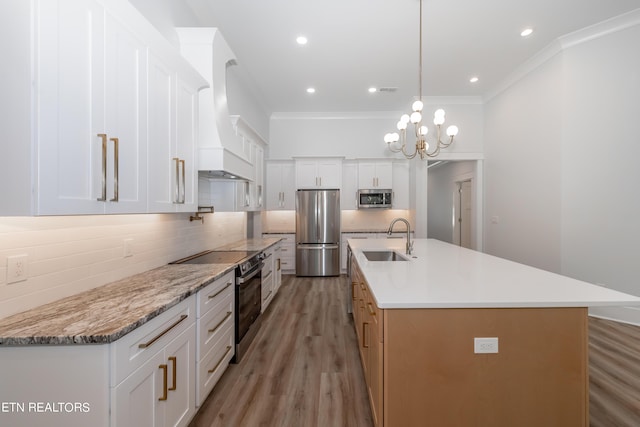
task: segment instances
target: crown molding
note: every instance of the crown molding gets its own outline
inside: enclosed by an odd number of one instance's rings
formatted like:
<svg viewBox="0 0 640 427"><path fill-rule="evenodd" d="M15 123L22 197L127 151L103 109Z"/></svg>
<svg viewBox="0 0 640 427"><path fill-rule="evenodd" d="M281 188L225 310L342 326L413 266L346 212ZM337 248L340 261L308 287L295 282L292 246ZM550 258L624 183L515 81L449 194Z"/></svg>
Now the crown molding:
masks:
<svg viewBox="0 0 640 427"><path fill-rule="evenodd" d="M504 91L558 54L565 50L580 44L612 34L640 24L640 8L618 16L584 28L560 37L539 52L514 70L504 81L483 97L483 102L486 103Z"/></svg>

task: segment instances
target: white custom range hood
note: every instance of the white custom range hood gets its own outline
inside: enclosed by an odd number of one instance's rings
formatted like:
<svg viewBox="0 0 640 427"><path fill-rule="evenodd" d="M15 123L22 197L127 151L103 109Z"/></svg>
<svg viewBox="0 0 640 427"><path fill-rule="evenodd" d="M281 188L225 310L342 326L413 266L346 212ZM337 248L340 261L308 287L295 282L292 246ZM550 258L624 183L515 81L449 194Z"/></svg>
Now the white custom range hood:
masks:
<svg viewBox="0 0 640 427"><path fill-rule="evenodd" d="M236 133L228 109L226 85L226 77L227 67L237 64L235 56L217 28L176 28L180 41L182 54L202 75L209 82L209 87L200 92L199 103L199 131L198 162L200 174L219 179L237 179L254 180L254 168L247 154L246 141Z"/></svg>

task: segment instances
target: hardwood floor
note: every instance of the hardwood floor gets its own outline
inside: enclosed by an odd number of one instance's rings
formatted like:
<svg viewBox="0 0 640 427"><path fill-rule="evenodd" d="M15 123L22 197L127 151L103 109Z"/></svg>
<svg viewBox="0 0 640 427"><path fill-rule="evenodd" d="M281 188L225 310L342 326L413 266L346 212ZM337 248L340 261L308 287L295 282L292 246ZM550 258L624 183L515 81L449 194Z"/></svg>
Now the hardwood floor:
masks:
<svg viewBox="0 0 640 427"><path fill-rule="evenodd" d="M346 294L347 278L301 278L293 276L283 276L283 285L263 316L261 329L240 364L230 366L191 422L190 427L237 426L276 426L367 427L373 425L352 319L346 312Z"/></svg>
<svg viewBox="0 0 640 427"><path fill-rule="evenodd" d="M640 327L632 325L591 317L589 321L590 413L590 426L595 427L636 427L640 425Z"/></svg>

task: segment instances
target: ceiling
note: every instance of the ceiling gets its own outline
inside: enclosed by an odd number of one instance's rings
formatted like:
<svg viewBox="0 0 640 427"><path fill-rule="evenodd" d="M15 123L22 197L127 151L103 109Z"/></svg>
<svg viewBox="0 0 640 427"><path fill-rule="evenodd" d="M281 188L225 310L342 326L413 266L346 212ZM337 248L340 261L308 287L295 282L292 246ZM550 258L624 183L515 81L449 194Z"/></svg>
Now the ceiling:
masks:
<svg viewBox="0 0 640 427"><path fill-rule="evenodd" d="M354 112L407 110L418 89L419 0L187 0L202 26L218 27L237 57L237 66L233 71L252 90L267 112ZM639 0L423 0L423 95L428 96L462 96L481 97L492 91L520 65L563 35L639 8ZM368 93L370 86L396 88L395 92ZM535 29L531 36L524 38L519 34L526 26ZM295 40L299 34L309 38L305 46L298 45ZM475 85L468 81L473 75L480 79ZM309 95L305 89L312 86L317 92Z"/></svg>

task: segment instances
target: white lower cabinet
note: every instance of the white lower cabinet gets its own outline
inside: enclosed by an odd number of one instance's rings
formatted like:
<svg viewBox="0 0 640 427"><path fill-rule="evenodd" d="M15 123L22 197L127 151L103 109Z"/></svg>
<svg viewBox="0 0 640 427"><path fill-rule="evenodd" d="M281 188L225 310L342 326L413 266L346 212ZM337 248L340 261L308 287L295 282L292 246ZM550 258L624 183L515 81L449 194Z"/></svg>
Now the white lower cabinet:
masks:
<svg viewBox="0 0 640 427"><path fill-rule="evenodd" d="M226 274L198 292L197 296L198 310L197 331L196 394L196 406L200 406L211 391L224 372L235 353L234 346L235 278L233 270Z"/></svg>
<svg viewBox="0 0 640 427"><path fill-rule="evenodd" d="M186 426L195 413L194 396L195 389L194 384L194 365L193 361L195 342L195 326L193 323L183 332L126 379L114 389L112 399L112 427L171 426Z"/></svg>
<svg viewBox="0 0 640 427"><path fill-rule="evenodd" d="M111 399L111 427L170 426L186 426L195 413L195 374L196 322L195 298L190 298L112 344L112 362L111 377L116 385L112 386ZM123 381L117 381L124 376Z"/></svg>
<svg viewBox="0 0 640 427"><path fill-rule="evenodd" d="M278 238L282 239L278 244L280 252L279 256L280 262L280 272L275 274L295 274L295 234L293 233L274 234L270 233L266 233L261 236L264 238Z"/></svg>
<svg viewBox="0 0 640 427"><path fill-rule="evenodd" d="M51 410L33 415L17 410L11 414L0 411L0 424L18 427L43 427L62 425L69 427L97 426L104 427L174 427L187 426L201 404L225 371L234 353L235 276L233 269L198 292L110 344L97 344L1 346L0 351L0 377L4 386L0 386L0 402L25 402L26 412L28 402L64 402L69 412Z"/></svg>
<svg viewBox="0 0 640 427"><path fill-rule="evenodd" d="M274 255L275 249L273 246L264 251L265 257L263 263L261 285L261 291L262 299L261 312L265 311L271 302L275 294L274 280L275 272L275 257Z"/></svg>

